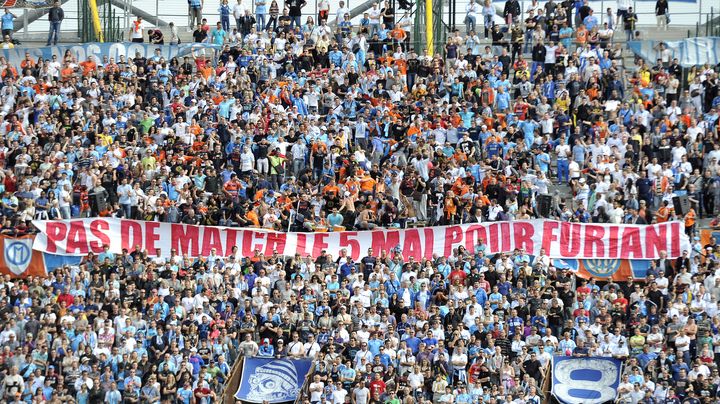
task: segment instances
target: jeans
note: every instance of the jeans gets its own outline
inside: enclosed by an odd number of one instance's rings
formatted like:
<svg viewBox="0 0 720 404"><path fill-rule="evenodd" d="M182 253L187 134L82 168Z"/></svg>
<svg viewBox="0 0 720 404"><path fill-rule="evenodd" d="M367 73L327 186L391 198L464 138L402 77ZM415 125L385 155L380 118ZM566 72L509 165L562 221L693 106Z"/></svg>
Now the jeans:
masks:
<svg viewBox="0 0 720 404"><path fill-rule="evenodd" d="M71 207L68 205L66 206L59 207L60 215L62 219L70 219L71 217Z"/></svg>
<svg viewBox="0 0 720 404"><path fill-rule="evenodd" d="M533 38L532 33L531 31L527 31L524 35L524 44L523 53L529 53L532 48Z"/></svg>
<svg viewBox="0 0 720 404"><path fill-rule="evenodd" d="M305 160L303 159L294 159L293 162L293 172L296 177L298 177L301 172L305 169Z"/></svg>
<svg viewBox="0 0 720 404"><path fill-rule="evenodd" d="M226 32L230 32L230 19L229 15L224 15L222 16L221 17L221 21L222 29L226 31Z"/></svg>
<svg viewBox="0 0 720 404"><path fill-rule="evenodd" d="M407 73L407 81L408 91L412 91L412 88L415 83L417 75L416 73Z"/></svg>
<svg viewBox="0 0 720 404"><path fill-rule="evenodd" d="M50 23L50 27L49 34L46 47L52 45L50 44L56 45L59 39L61 23L61 21L53 21L51 22Z"/></svg>
<svg viewBox="0 0 720 404"><path fill-rule="evenodd" d="M488 38L490 29L492 28L493 22L493 16L489 15L484 15L484 34L485 38Z"/></svg>
<svg viewBox="0 0 720 404"><path fill-rule="evenodd" d="M268 18L267 23L263 29L266 30L272 25L272 31L275 31L277 28L277 23L278 17L276 16L272 16L272 15Z"/></svg>
<svg viewBox="0 0 720 404"><path fill-rule="evenodd" d="M235 19L236 23L236 27L238 32L240 32L242 31L242 27L241 20L239 19Z"/></svg>
<svg viewBox="0 0 720 404"><path fill-rule="evenodd" d="M466 33L468 33L471 31L475 31L476 27L476 18L475 16L467 15L465 21L466 29Z"/></svg>
<svg viewBox="0 0 720 404"><path fill-rule="evenodd" d="M120 205L123 210L125 214L125 218L132 218L132 208L131 204L122 204Z"/></svg>
<svg viewBox="0 0 720 404"><path fill-rule="evenodd" d="M380 23L372 23L370 24L369 25L369 37L372 38L374 34L374 33L379 32Z"/></svg>
<svg viewBox="0 0 720 404"><path fill-rule="evenodd" d="M558 159L557 162L557 172L558 180L561 184L562 183L564 177L564 182L569 182L569 164L568 159Z"/></svg>
<svg viewBox="0 0 720 404"><path fill-rule="evenodd" d="M257 30L260 31L264 29L266 22L266 14L264 13L259 13L257 14L256 15L256 22Z"/></svg>
<svg viewBox="0 0 720 404"><path fill-rule="evenodd" d="M290 26L291 28L294 27L300 28L301 26L301 16L291 16L291 22Z"/></svg>
<svg viewBox="0 0 720 404"><path fill-rule="evenodd" d="M192 30L197 24L201 23L202 19L202 8L200 7L189 7L189 24L188 28Z"/></svg>
<svg viewBox="0 0 720 404"><path fill-rule="evenodd" d="M268 158L261 158L256 160L256 168L260 174L268 174L269 172L269 162Z"/></svg>

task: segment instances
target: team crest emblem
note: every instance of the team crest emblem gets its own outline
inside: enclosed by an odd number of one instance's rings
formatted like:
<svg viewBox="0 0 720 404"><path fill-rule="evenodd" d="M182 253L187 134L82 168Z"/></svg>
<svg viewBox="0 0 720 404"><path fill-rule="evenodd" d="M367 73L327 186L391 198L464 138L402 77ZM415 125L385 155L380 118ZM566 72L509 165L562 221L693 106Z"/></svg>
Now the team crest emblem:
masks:
<svg viewBox="0 0 720 404"><path fill-rule="evenodd" d="M9 242L5 239L4 258L5 264L12 273L19 276L23 274L29 267L32 257L32 239L28 238L29 239L16 239Z"/></svg>

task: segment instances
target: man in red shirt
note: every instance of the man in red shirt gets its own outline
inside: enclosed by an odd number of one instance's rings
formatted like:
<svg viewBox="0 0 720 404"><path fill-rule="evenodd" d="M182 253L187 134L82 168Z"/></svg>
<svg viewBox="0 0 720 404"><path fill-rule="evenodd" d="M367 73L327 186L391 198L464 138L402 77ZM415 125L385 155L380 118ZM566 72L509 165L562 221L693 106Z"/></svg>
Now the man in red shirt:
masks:
<svg viewBox="0 0 720 404"><path fill-rule="evenodd" d="M624 297L624 293L622 291L618 291L617 296L617 298L611 303L616 304L620 304L622 308L622 310L627 310L628 300Z"/></svg>
<svg viewBox="0 0 720 404"><path fill-rule="evenodd" d="M467 275L460 265L458 265L455 270L454 270L449 274L449 278L452 284L456 284L459 283L464 285L465 284L465 280L467 277Z"/></svg>
<svg viewBox="0 0 720 404"><path fill-rule="evenodd" d="M63 302L65 302L67 307L71 306L74 302L74 298L69 292L69 287L65 287L64 291L58 296L57 301L59 304Z"/></svg>
<svg viewBox="0 0 720 404"><path fill-rule="evenodd" d="M385 392L386 388L386 383L382 379L380 373L376 373L374 379L370 382L369 387L371 394L378 397L382 396Z"/></svg>

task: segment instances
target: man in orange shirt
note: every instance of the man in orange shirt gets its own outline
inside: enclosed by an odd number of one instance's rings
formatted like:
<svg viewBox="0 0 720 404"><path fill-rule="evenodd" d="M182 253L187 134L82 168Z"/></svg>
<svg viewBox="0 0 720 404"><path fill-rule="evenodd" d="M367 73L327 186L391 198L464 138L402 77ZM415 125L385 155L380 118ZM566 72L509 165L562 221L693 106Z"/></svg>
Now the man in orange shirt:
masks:
<svg viewBox="0 0 720 404"><path fill-rule="evenodd" d="M29 69L31 69L35 67L35 61L31 58L30 53L25 52L25 58L22 60L20 65L22 70Z"/></svg>
<svg viewBox="0 0 720 404"><path fill-rule="evenodd" d="M339 194L340 190L338 186L336 184L334 180L331 180L323 189L323 194L324 194L332 198L336 198Z"/></svg>
<svg viewBox="0 0 720 404"><path fill-rule="evenodd" d="M686 214L684 218L685 226L685 231L687 235L691 237L693 235L695 227L696 219L696 214L694 210L695 209L691 207L687 214Z"/></svg>
<svg viewBox="0 0 720 404"><path fill-rule="evenodd" d="M365 174L360 180L360 189L363 193L368 195L373 193L375 189L375 187L377 183L372 177L369 173L365 173Z"/></svg>
<svg viewBox="0 0 720 404"><path fill-rule="evenodd" d="M94 58L93 56L89 56L87 60L79 63L79 64L83 70L82 75L86 77L91 75L97 68L97 64L95 63Z"/></svg>
<svg viewBox="0 0 720 404"><path fill-rule="evenodd" d="M669 205L668 201L663 201L661 206L656 213L656 222L659 223L663 223L668 221L669 220L670 212L670 208L667 206Z"/></svg>

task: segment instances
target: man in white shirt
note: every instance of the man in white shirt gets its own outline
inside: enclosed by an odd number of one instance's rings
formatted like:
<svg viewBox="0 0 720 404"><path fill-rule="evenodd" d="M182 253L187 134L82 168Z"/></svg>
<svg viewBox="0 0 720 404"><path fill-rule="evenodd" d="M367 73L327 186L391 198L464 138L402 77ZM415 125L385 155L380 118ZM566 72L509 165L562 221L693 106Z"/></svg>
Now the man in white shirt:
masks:
<svg viewBox="0 0 720 404"><path fill-rule="evenodd" d="M569 160L571 153L571 149L569 145L565 141L565 137L559 139L559 144L556 146L555 151L557 159L557 174L559 183L565 183L569 182Z"/></svg>
<svg viewBox="0 0 720 404"><path fill-rule="evenodd" d="M466 32L468 34L472 31L476 31L477 19L481 12L480 6L475 0L471 0L466 6L466 20L465 18Z"/></svg>
<svg viewBox="0 0 720 404"><path fill-rule="evenodd" d="M333 404L344 404L346 398L348 394L347 390L346 390L342 387L342 383L338 381L336 385L335 389L332 394Z"/></svg>
<svg viewBox="0 0 720 404"><path fill-rule="evenodd" d="M312 404L320 404L322 401L322 397L325 385L320 379L320 375L314 375L314 381L310 384L309 388L310 394L310 400Z"/></svg>
<svg viewBox="0 0 720 404"><path fill-rule="evenodd" d="M234 19L236 20L237 30L240 31L242 27L241 28L241 23L240 18L244 15L245 11L245 7L242 4L242 0L237 0L237 4L234 5L232 11ZM188 27L188 32L190 32L192 28Z"/></svg>
<svg viewBox="0 0 720 404"><path fill-rule="evenodd" d="M681 329L679 334L675 340L675 345L678 355L678 360L682 359L689 359L690 337L686 335L684 329Z"/></svg>
<svg viewBox="0 0 720 404"><path fill-rule="evenodd" d="M368 13L370 30L369 37L372 38L374 34L379 31L380 27L380 20L382 13L379 7L378 3L374 3L372 9L370 9Z"/></svg>
<svg viewBox="0 0 720 404"><path fill-rule="evenodd" d="M320 347L319 345L315 340L314 335L309 335L308 338L308 342L304 344L304 350L306 357L310 358L314 358L316 354L320 351Z"/></svg>
<svg viewBox="0 0 720 404"><path fill-rule="evenodd" d="M356 383L356 387L353 391L354 404L367 404L369 400L370 391L365 385L364 383Z"/></svg>
<svg viewBox="0 0 720 404"><path fill-rule="evenodd" d="M350 9L346 7L345 6L345 2L340 0L338 8L336 12L336 22L338 23L344 20L345 15L350 13Z"/></svg>
<svg viewBox="0 0 720 404"><path fill-rule="evenodd" d="M61 190L58 197L58 205L61 216L64 219L71 219L71 214L70 205L72 201L72 197L70 191L70 185L64 185Z"/></svg>
<svg viewBox="0 0 720 404"><path fill-rule="evenodd" d="M18 374L18 368L15 366L11 366L9 372L2 381L2 385L4 388L2 392L0 392L0 396L9 402L16 399L16 394L21 394L24 392L25 386L24 380L22 376Z"/></svg>

